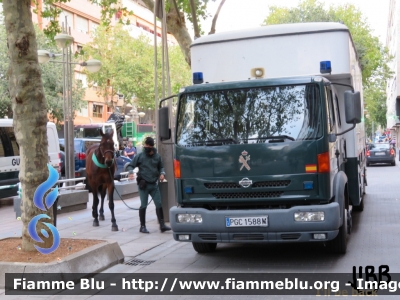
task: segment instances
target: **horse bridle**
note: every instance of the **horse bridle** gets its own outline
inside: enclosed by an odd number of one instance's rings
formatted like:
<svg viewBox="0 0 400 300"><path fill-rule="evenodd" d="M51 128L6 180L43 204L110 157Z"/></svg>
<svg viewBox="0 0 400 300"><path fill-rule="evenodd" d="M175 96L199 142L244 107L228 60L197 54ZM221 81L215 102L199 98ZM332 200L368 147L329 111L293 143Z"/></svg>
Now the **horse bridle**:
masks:
<svg viewBox="0 0 400 300"><path fill-rule="evenodd" d="M98 161L96 152L97 151L93 152L94 163L99 167L102 168L110 168L105 164L103 164ZM113 157L112 161L112 165L113 163L114 165L115 155L114 151L110 150L106 150L103 154L102 148L101 150L101 145L99 145L98 149L102 157L105 158L105 154L108 152L111 152Z"/></svg>

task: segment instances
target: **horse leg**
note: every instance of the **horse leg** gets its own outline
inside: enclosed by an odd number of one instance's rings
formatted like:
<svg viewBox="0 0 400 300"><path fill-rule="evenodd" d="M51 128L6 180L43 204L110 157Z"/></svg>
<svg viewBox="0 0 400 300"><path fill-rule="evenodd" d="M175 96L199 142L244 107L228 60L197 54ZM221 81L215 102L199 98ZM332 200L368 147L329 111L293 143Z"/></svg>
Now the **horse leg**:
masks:
<svg viewBox="0 0 400 300"><path fill-rule="evenodd" d="M101 194L101 200L99 214L100 212L99 220L103 221L105 220L104 213L104 200L106 195L107 187L105 185L101 185L99 189Z"/></svg>
<svg viewBox="0 0 400 300"><path fill-rule="evenodd" d="M116 221L114 213L114 202L113 198L114 188L113 182L112 182L110 183L109 183L107 188L108 192L109 208L111 212L112 218L111 220L112 224L112 231L118 231L118 226L116 223Z"/></svg>
<svg viewBox="0 0 400 300"><path fill-rule="evenodd" d="M99 226L98 216L98 212L97 210L99 202L98 194L97 193L98 189L93 189L93 193L92 191L93 197L92 215L94 219L93 223L93 226Z"/></svg>

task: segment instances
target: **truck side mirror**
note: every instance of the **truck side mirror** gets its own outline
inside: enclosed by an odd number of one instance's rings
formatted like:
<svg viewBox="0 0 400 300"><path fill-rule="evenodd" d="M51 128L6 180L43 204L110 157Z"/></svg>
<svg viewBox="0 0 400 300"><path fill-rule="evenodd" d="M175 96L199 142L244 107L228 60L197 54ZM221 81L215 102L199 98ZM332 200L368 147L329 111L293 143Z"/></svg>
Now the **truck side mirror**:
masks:
<svg viewBox="0 0 400 300"><path fill-rule="evenodd" d="M163 107L158 110L159 115L159 127L158 129L160 140L169 140L171 137L171 132L169 126L169 111L168 107Z"/></svg>
<svg viewBox="0 0 400 300"><path fill-rule="evenodd" d="M356 124L361 122L361 101L360 92L345 91L344 93L345 109L346 123L351 124Z"/></svg>

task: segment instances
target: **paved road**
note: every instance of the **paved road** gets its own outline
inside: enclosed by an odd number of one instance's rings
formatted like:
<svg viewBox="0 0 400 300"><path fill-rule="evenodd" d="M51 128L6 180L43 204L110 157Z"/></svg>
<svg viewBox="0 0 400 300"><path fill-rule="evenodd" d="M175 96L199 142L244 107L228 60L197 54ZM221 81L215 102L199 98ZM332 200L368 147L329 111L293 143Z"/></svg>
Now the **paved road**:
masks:
<svg viewBox="0 0 400 300"><path fill-rule="evenodd" d="M71 237L73 230L77 232L76 238L106 238L118 241L126 257L125 262L131 261L130 265L125 263L110 268L102 273L293 273L350 273L353 265L361 266L372 265L376 267L380 265L390 265L390 273L400 273L400 259L397 252L400 247L400 199L399 186L400 164L394 167L388 166L372 166L368 168L368 184L364 212L353 214L353 230L348 243L348 249L346 255L335 255L326 252L323 246L314 244L287 244L283 245L249 244L219 244L215 253L199 254L194 251L190 243L180 243L173 241L171 233L159 233L155 216L154 205L151 204L148 214L148 227L151 233L147 235L140 234L137 212L127 209L121 202L117 203L116 214L120 232L111 233L109 220L101 223L100 229L91 227L90 209L60 216L58 227L62 237ZM12 215L12 207L0 208L0 238L14 235L16 226L21 226L14 218L4 217L5 212ZM260 299L266 296L193 296L162 296L168 299L245 299ZM161 299L161 296L112 296L115 299ZM310 296L268 296L268 299L316 299ZM80 299L110 299L106 296L79 296ZM138 197L127 201L130 206L139 206ZM397 296L379 296L378 299L396 299ZM12 297L3 296L12 299L21 299Z"/></svg>

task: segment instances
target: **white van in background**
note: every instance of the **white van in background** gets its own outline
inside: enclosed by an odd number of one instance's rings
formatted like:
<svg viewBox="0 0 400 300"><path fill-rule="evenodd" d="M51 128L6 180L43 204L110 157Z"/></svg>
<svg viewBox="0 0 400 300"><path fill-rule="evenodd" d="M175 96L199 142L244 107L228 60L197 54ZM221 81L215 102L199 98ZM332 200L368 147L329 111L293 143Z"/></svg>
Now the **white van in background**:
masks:
<svg viewBox="0 0 400 300"><path fill-rule="evenodd" d="M19 182L20 158L19 146L16 141L13 125L13 119L0 119L0 186L13 185ZM55 123L48 122L47 125L48 151L48 161L60 174L60 152L58 135ZM0 189L0 198L12 197L17 195L17 188L10 189Z"/></svg>

